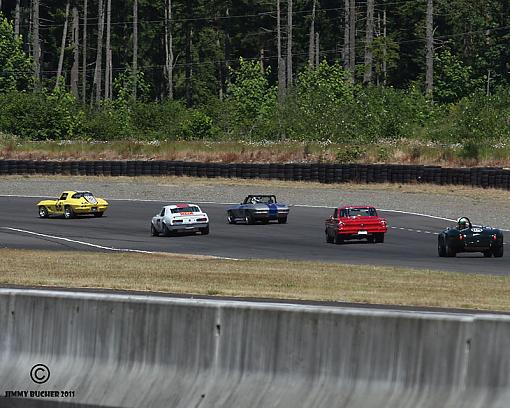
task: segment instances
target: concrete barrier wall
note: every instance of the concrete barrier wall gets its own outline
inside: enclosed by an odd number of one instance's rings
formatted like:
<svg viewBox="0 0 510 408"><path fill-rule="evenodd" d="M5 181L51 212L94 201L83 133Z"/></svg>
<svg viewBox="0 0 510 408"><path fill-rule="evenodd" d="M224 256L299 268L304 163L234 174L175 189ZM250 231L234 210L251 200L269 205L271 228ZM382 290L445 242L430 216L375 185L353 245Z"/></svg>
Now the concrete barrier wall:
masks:
<svg viewBox="0 0 510 408"><path fill-rule="evenodd" d="M0 397L0 406L19 407L75 406L100 407L280 407L510 407L510 316L427 313L205 300L186 300L174 298L0 289L0 396L14 390L67 390L76 392L74 398L17 399ZM30 370L36 364L45 364L52 371L48 383L37 385L30 378Z"/></svg>

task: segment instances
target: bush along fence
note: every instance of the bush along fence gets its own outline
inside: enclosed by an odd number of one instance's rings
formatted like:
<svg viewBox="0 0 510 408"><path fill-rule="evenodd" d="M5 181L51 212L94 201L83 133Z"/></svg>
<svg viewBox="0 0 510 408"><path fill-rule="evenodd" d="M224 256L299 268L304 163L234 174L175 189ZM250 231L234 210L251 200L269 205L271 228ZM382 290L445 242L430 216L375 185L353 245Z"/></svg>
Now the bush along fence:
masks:
<svg viewBox="0 0 510 408"><path fill-rule="evenodd" d="M56 175L113 176L184 176L213 178L217 177L251 179L271 179L297 181L310 181L324 183L344 183L348 182L367 183L428 183L444 185L459 185L510 190L510 169L496 168L444 168L436 166L369 164L323 164L319 163L263 164L211 163L173 161L43 161L21 160L0 160L0 175L28 175L33 174Z"/></svg>

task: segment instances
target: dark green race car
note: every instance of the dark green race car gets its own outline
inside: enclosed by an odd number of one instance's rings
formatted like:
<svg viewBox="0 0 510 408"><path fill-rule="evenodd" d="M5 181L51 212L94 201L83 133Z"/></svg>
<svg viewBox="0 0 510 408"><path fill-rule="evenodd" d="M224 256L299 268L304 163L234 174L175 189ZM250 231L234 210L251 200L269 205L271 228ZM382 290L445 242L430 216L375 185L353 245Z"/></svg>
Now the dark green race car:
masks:
<svg viewBox="0 0 510 408"><path fill-rule="evenodd" d="M504 252L503 239L503 234L501 230L486 226L473 226L467 217L458 218L457 227L453 228L448 228L440 233L438 237L438 253L440 257L455 257L457 253L466 252L479 252L483 253L485 257L502 257Z"/></svg>

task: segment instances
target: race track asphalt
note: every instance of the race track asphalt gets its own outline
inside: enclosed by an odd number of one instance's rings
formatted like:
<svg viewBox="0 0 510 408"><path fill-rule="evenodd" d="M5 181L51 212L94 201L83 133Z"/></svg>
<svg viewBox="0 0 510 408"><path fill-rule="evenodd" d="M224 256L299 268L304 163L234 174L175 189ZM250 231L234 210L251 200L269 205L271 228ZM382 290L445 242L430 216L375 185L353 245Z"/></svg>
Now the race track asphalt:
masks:
<svg viewBox="0 0 510 408"><path fill-rule="evenodd" d="M230 206L222 204L201 204L201 208L209 214L211 235L183 235L167 237L152 237L149 232L150 218L169 202L149 202L114 200L110 201L110 208L103 218L84 217L68 220L61 218L39 219L37 213L36 198L10 197L0 197L0 247L5 248L56 250L99 251L107 250L82 243L118 249L194 254L247 259L280 259L359 264L386 265L438 270L501 275L510 273L510 253L501 258L484 258L482 254L460 254L455 258L439 258L437 254L437 233L452 223L443 220L409 214L382 212L390 227L384 244L369 244L363 241L353 241L340 245L326 244L324 232L324 220L331 214L331 210L326 208L291 207L288 224L229 225L226 221L225 210ZM51 236L39 236L30 233L42 234Z"/></svg>

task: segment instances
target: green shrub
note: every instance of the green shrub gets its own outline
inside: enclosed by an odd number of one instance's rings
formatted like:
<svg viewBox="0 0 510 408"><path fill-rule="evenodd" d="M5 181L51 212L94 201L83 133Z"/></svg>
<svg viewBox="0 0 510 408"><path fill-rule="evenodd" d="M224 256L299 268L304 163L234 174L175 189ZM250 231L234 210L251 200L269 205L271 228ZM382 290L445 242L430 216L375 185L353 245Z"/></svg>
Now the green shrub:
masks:
<svg viewBox="0 0 510 408"><path fill-rule="evenodd" d="M88 114L85 131L85 135L87 139L107 141L108 140L119 140L132 138L134 132L129 117L115 109L113 105L110 103L103 103L99 109L91 110Z"/></svg>
<svg viewBox="0 0 510 408"><path fill-rule="evenodd" d="M71 94L57 87L51 94L43 91L37 93L12 91L4 94L0 94L0 130L32 140L55 140L69 138L82 134L85 115L79 104Z"/></svg>
<svg viewBox="0 0 510 408"><path fill-rule="evenodd" d="M214 133L213 123L212 119L207 115L200 111L196 110L191 114L190 118L184 121L181 126L181 136L184 140L205 139L209 139L214 138L215 132Z"/></svg>
<svg viewBox="0 0 510 408"><path fill-rule="evenodd" d="M459 157L463 159L472 160L476 162L478 162L480 158L480 148L478 144L476 142L472 141L467 141L463 146L458 155Z"/></svg>
<svg viewBox="0 0 510 408"><path fill-rule="evenodd" d="M354 145L348 145L340 147L336 155L336 162L341 163L351 163L356 162L362 158L366 153L366 148L362 146Z"/></svg>
<svg viewBox="0 0 510 408"><path fill-rule="evenodd" d="M148 103L144 103L138 102L131 105L131 119L135 134L139 138L153 140L174 140L178 139L181 133L181 128L183 123L190 119L191 111L187 109L181 101L168 100L161 103L154 102Z"/></svg>
<svg viewBox="0 0 510 408"><path fill-rule="evenodd" d="M476 141L480 143L484 142L491 143L495 141L510 140L510 96L507 88L503 88L498 90L493 96L487 96L482 92L477 93L469 97L464 98L458 103L447 108L443 108L443 115L435 120L433 124L429 127L429 136L431 140L452 143L464 143L468 141Z"/></svg>

